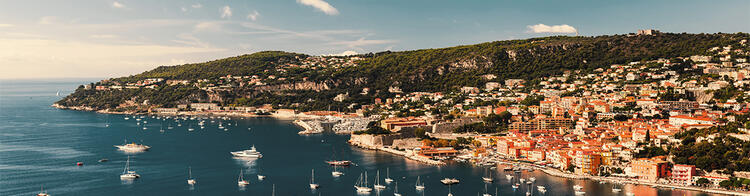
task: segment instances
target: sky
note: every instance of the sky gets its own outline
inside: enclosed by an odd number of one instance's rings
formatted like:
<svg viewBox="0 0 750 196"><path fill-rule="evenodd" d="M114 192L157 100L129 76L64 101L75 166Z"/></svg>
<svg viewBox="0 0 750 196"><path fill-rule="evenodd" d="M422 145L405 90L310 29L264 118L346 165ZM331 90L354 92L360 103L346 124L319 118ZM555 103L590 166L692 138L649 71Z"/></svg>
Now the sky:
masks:
<svg viewBox="0 0 750 196"><path fill-rule="evenodd" d="M494 41L558 35L573 35L590 36L632 33L640 29L655 29L667 32L708 33L723 32L750 32L750 0L703 1L697 0L633 1L521 0L516 1L462 0L201 0L24 0L0 0L0 79L67 78L102 78L126 76L143 72L159 66L202 62L261 51L278 50L316 55L334 55L447 47Z"/></svg>

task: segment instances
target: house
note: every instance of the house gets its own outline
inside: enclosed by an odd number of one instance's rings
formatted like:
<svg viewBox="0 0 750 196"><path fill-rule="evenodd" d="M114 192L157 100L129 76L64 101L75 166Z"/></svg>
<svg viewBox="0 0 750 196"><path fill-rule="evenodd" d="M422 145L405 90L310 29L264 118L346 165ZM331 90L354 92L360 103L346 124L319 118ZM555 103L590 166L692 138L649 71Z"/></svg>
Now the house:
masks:
<svg viewBox="0 0 750 196"><path fill-rule="evenodd" d="M650 158L645 158L637 159L631 162L631 172L641 180L646 181L652 182L656 182L659 178L663 178L667 177L670 171L668 168L670 163L663 159L661 159L665 157L661 156L648 159Z"/></svg>

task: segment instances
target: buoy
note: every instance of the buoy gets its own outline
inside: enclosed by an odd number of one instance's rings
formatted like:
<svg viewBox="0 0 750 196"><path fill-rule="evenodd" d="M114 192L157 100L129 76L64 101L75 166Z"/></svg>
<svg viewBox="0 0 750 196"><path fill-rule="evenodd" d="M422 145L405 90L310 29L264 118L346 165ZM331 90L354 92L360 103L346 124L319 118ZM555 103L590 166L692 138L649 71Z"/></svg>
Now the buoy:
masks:
<svg viewBox="0 0 750 196"><path fill-rule="evenodd" d="M83 162L77 162L76 165L79 166L83 166Z"/></svg>

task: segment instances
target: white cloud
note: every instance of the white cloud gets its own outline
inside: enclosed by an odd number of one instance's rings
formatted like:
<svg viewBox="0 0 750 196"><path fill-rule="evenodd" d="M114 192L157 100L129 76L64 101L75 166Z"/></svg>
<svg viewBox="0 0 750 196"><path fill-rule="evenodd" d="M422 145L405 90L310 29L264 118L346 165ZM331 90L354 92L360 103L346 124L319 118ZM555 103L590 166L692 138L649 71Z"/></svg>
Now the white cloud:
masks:
<svg viewBox="0 0 750 196"><path fill-rule="evenodd" d="M321 0L297 0L297 3L313 7L323 12L328 15L338 15L339 11L334 7L325 1Z"/></svg>
<svg viewBox="0 0 750 196"><path fill-rule="evenodd" d="M531 25L527 26L530 32L537 33L576 33L577 29L571 26L566 24L549 26L544 24L537 24L535 25Z"/></svg>
<svg viewBox="0 0 750 196"><path fill-rule="evenodd" d="M352 48L356 48L362 46L373 45L377 45L393 43L397 42L394 40L368 40L364 38L360 38L360 39L352 41L340 41L328 43L331 45L343 45Z"/></svg>
<svg viewBox="0 0 750 196"><path fill-rule="evenodd" d="M232 11L230 7L231 6L225 6L221 8L221 18L230 18L232 15Z"/></svg>
<svg viewBox="0 0 750 196"><path fill-rule="evenodd" d="M256 21L258 16L261 15L256 11L258 10L254 10L253 12L247 15L247 19L249 19L253 21Z"/></svg>
<svg viewBox="0 0 750 196"><path fill-rule="evenodd" d="M12 27L15 25L11 24L6 24L0 23L0 28L7 27Z"/></svg>
<svg viewBox="0 0 750 196"><path fill-rule="evenodd" d="M97 35L92 35L90 36L91 38L106 39L118 38L119 36L111 34L95 34Z"/></svg>
<svg viewBox="0 0 750 196"><path fill-rule="evenodd" d="M198 3L191 5L191 7L196 9L204 7L203 6L203 5L199 3Z"/></svg>
<svg viewBox="0 0 750 196"><path fill-rule="evenodd" d="M41 24L46 25L50 24L54 24L57 20L58 19L54 16L43 16L45 17L41 17L38 23Z"/></svg>
<svg viewBox="0 0 750 196"><path fill-rule="evenodd" d="M348 50L340 53L334 54L323 55L326 56L347 56L360 54L358 52L350 50Z"/></svg>
<svg viewBox="0 0 750 196"><path fill-rule="evenodd" d="M125 6L125 5L116 1L115 0L112 4L112 7L117 8L124 8Z"/></svg>

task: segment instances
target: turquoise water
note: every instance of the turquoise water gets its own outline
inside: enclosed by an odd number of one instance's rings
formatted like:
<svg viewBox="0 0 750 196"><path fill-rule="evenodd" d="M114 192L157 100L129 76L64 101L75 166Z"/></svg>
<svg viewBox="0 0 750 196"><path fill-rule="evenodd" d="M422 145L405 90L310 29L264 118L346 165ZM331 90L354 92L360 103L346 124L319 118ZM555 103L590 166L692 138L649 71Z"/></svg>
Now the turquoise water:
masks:
<svg viewBox="0 0 750 196"><path fill-rule="evenodd" d="M61 97L54 96L58 90L67 95L78 85L90 82L85 80L30 81L0 81L0 133L0 195L36 195L42 185L52 195L271 195L273 184L277 195L357 195L352 187L361 172L368 171L370 183L379 169L384 177L386 168L390 168L391 176L398 182L399 190L403 195L447 195L449 189L438 181L445 177L456 177L462 182L452 187L453 195L475 195L485 192L481 177L485 169L462 164L455 164L439 167L425 165L388 154L352 148L345 143L349 136L329 135L298 136L299 129L288 121L265 118L235 119L222 121L229 131L218 130L218 123L208 123L202 131L197 125L197 121L182 121L180 128L174 120L163 121L148 117L145 131L133 119L125 120L123 115L112 115L55 109L49 106ZM544 195L573 195L573 185L583 185L587 195L624 195L627 191L640 195L705 195L700 193L676 190L656 189L646 186L624 185L623 192L616 194L611 192L612 185L589 181L573 180L548 176L538 171L519 174L525 178L537 177L537 185L545 185L549 191ZM153 148L147 152L131 155L131 168L143 177L130 183L118 179L128 155L115 149L113 145L122 144L124 139L149 145ZM503 171L495 171L496 181L487 187L493 195L497 187L501 195L525 195L526 187L513 191ZM352 160L358 165L341 169L346 175L337 178L331 177L332 168L324 163L335 150L336 156ZM228 152L247 149L254 144L265 157L252 161L234 160ZM245 170L245 177L252 184L240 189L236 183L240 168ZM315 168L316 180L321 186L318 190L309 190L310 170ZM188 166L192 168L193 174L198 183L192 187L186 184ZM428 188L421 193L413 188L418 175ZM381 192L373 191L371 195L393 195L394 183ZM255 177L259 172L268 177L261 182ZM186 131L190 125L197 130L192 132ZM110 161L101 163L96 161L104 158ZM75 166L78 161L84 162L84 166ZM543 195L535 191L533 195ZM160 132L162 126L166 131Z"/></svg>

